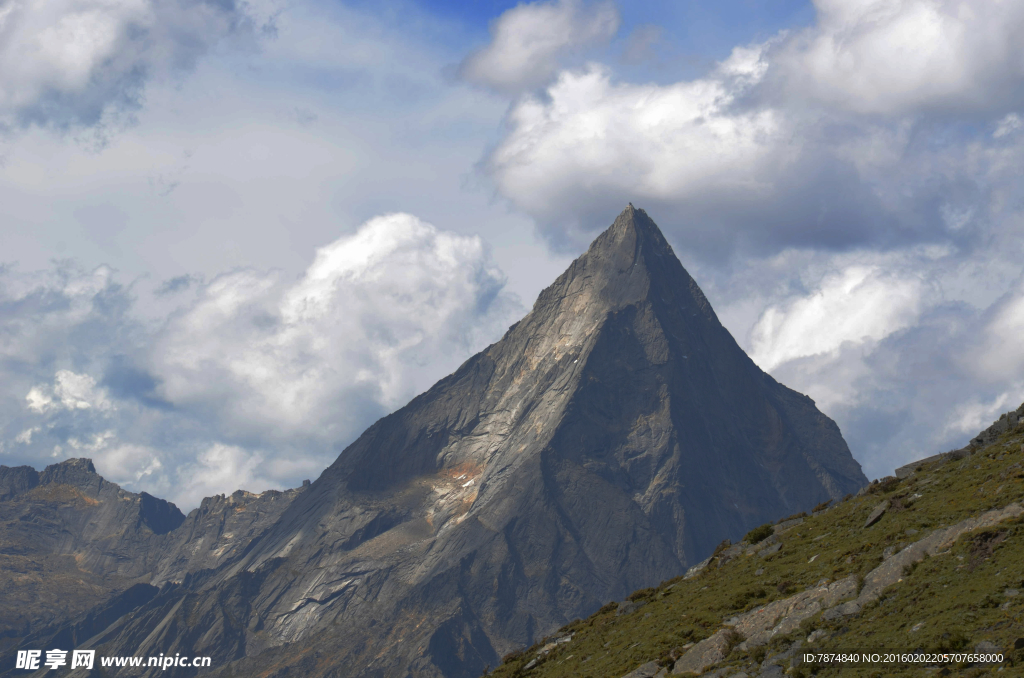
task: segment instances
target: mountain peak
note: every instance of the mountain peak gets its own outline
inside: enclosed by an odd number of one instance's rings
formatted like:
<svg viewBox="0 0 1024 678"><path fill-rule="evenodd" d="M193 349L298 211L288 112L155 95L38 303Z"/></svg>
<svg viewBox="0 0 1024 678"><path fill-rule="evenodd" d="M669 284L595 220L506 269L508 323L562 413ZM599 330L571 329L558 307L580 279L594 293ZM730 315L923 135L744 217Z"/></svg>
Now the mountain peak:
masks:
<svg viewBox="0 0 1024 678"><path fill-rule="evenodd" d="M732 339L649 215L630 204L537 300L532 310L500 339L404 407L373 424L238 557L169 596L190 596L205 626L179 630L160 650L212 656L230 673L249 675L287 666L309 676L407 675L473 678L503 654L633 591L675 576L710 554L723 538L737 538L752 527L858 490L866 481L836 426L807 399L765 375ZM131 654L142 630L135 627L111 646ZM329 663L309 664L310 647L334 647ZM146 629L154 638L164 613L153 613ZM239 646L250 656L236 661Z"/></svg>
<svg viewBox="0 0 1024 678"><path fill-rule="evenodd" d="M83 489L88 487L96 489L103 482L102 478L98 475L91 459L87 458L70 458L61 462L47 466L40 475L40 484L67 484Z"/></svg>
<svg viewBox="0 0 1024 678"><path fill-rule="evenodd" d="M652 305L669 314L683 312L693 320L702 319L709 332L725 331L700 288L684 268L658 226L643 209L636 208L630 203L613 221L551 286L542 291L530 315L538 318L543 315L557 325L563 322L552 318L562 313L579 318L571 323L579 329L586 325L593 328L602 323L605 314L638 304ZM732 342L731 336L725 341Z"/></svg>

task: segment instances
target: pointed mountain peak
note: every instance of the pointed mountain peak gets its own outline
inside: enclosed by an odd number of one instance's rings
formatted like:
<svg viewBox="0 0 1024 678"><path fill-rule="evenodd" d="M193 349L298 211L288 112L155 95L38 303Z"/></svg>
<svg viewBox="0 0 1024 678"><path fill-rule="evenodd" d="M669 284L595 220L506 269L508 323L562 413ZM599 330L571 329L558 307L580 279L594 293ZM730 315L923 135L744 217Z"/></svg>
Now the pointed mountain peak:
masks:
<svg viewBox="0 0 1024 678"><path fill-rule="evenodd" d="M623 255L635 258L641 254L640 249L652 248L659 253L673 253L671 247L658 227L643 209L639 209L630 204L618 215L610 227L595 239L588 250L588 255L609 256L617 250Z"/></svg>
<svg viewBox="0 0 1024 678"><path fill-rule="evenodd" d="M717 320L696 284L685 270L659 228L643 209L637 208L630 203L616 218L612 224L593 241L587 251L575 260L562 276L541 293L533 309L557 312L554 306L571 315L580 313L576 302L565 304L559 302L582 294L593 307L587 311L594 317L649 298L689 308L695 303L704 315L717 324Z"/></svg>
<svg viewBox="0 0 1024 678"><path fill-rule="evenodd" d="M635 590L678 576L711 554L723 538L738 539L753 527L856 491L867 482L834 423L817 410L810 399L786 388L761 371L733 340L648 215L630 205L538 299L532 311L498 340L404 407L379 420L343 451L333 465L281 512L275 523L208 571L146 604L104 644L111 654L132 654L140 637L162 638L160 649L208 656L211 641L222 649L214 660L235 675L295 673L312 676L414 675L465 678L480 675L511 647L526 647L567 623ZM167 606L187 603L201 626L166 626ZM331 656L312 667L308 657L323 645L332 647ZM192 551L180 546L175 562L192 562Z"/></svg>

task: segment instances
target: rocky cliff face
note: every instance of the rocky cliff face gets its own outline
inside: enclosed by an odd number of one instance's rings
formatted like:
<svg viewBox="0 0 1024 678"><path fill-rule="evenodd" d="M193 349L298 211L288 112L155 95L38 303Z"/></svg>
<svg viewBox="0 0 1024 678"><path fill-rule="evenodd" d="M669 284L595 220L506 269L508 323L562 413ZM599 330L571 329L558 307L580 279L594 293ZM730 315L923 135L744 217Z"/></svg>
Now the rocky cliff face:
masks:
<svg viewBox="0 0 1024 678"><path fill-rule="evenodd" d="M183 579L188 573L214 567L248 545L252 538L272 524L299 490L255 495L240 491L229 497L206 498L200 507L185 517L175 505L144 493L130 493L100 477L89 459L71 459L38 472L30 467L0 467L0 650L23 637L39 632L83 613L136 583L159 584Z"/></svg>
<svg viewBox="0 0 1024 678"><path fill-rule="evenodd" d="M82 612L148 572L139 555L148 553L150 540L179 526L185 518L174 505L154 497L126 492L97 475L90 460L76 459L47 467L41 474L28 467L0 468L0 637L15 638L67 616Z"/></svg>
<svg viewBox="0 0 1024 678"><path fill-rule="evenodd" d="M117 625L89 640L108 654L210 654L222 674L323 676L475 676L504 654L613 599L678 574L710 553L717 543L761 523L855 491L867 481L834 424L806 397L788 389L760 370L735 343L649 216L631 206L540 296L531 312L502 338L398 411L373 424L310 488L287 503L274 523L242 547L220 552L204 540L203 570L183 578L182 550L160 562L156 583L173 581L132 611L132 624Z"/></svg>

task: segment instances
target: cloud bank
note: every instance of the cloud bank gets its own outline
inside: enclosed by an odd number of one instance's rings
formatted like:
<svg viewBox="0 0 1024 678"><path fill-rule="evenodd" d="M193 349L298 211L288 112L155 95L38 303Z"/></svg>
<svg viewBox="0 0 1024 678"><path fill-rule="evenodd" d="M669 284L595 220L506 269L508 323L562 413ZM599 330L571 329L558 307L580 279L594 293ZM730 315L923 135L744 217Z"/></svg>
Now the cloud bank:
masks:
<svg viewBox="0 0 1024 678"><path fill-rule="evenodd" d="M671 75L672 31L635 25L631 6L621 5L633 37L615 42L620 19L612 4L565 1L520 4L492 23L491 43L466 56L464 30L415 12L380 19L375 8L290 2L273 20L277 35L251 54L222 48L253 36L253 4L60 1L52 5L10 2L0 7L0 123L6 130L0 187L6 215L5 251L36 269L64 246L91 263L85 271L66 261L40 273L0 270L1 463L33 463L88 454L114 480L189 504L211 492L290 485L317 474L363 426L444 375L520 313L481 243L398 215L366 220L399 204L461 233L482 232L525 297L553 278L629 200L651 212L744 349L783 382L812 396L840 425L869 476L882 475L901 463L957 445L1021 399L1024 232L1024 139L1019 2L957 3L934 0L817 2L814 24L739 46L698 78ZM136 115L140 121L97 152L67 142L68 133ZM364 228L320 250L312 264L305 254L337 237L333 223L365 223ZM556 254L549 257L521 233L532 220ZM469 87L443 80L443 65L455 62ZM103 260L131 274L93 266Z"/></svg>
<svg viewBox="0 0 1024 678"><path fill-rule="evenodd" d="M979 6L923 0L916 2L817 2L818 20L814 27L737 49L703 78L666 84L640 84L617 81L610 67L595 63L561 72L542 94L526 94L515 101L507 117L503 137L483 163L501 196L536 218L553 243L579 248L604 221L602 216L630 199L672 216L669 225L703 256L727 257L737 250L763 256L792 246L843 250L858 247L891 248L926 242L950 242L963 247L990 219L994 193L1020 182L1002 172L1009 157L1021 160L1018 108L1024 105L1024 49L1014 37L1024 25L1024 10L1016 3L986 3Z"/></svg>
<svg viewBox="0 0 1024 678"><path fill-rule="evenodd" d="M7 465L78 456L93 456L102 475L133 489L145 489L191 508L203 496L244 487L286 487L315 476L366 426L442 377L502 330L520 310L516 300L503 292L504 279L480 239L443 231L408 214L389 214L369 220L353 233L319 249L303 276L290 282L274 271L235 270L199 283L163 285L161 295L181 298L164 318L143 320L136 307L143 302L107 268L85 273L68 264L44 274L20 274L7 269L0 278L3 327L4 416L0 444Z"/></svg>
<svg viewBox="0 0 1024 678"><path fill-rule="evenodd" d="M769 262L774 266L795 265L785 272L771 275L763 264L753 263L746 274L748 282L776 286L758 293L758 301L741 300L755 309L748 323L732 323L731 327L755 361L785 385L810 395L822 410L838 421L846 439L870 476L878 477L907 462L961 446L1003 412L1024 403L1024 350L1017 334L1024 325L1024 283L1020 271L985 254L990 269L985 276L974 270L977 261L928 248L884 253L865 251L842 254L787 252ZM982 291L985 281L1004 280L1006 292L989 299Z"/></svg>
<svg viewBox="0 0 1024 678"><path fill-rule="evenodd" d="M144 95L146 80L192 69L197 59L227 35L251 30L251 21L242 5L230 0L124 0L57 0L53 2L32 2L8 0L0 5L0 129L15 129L33 125L63 129L93 126L137 109Z"/></svg>
<svg viewBox="0 0 1024 678"><path fill-rule="evenodd" d="M1014 2L967 3L956 0L905 0L897 3L884 0L815 0L818 17L817 25L782 42L773 59L779 64L773 85L780 98L795 95L826 106L860 114L890 116L925 113L991 116L992 112L1011 110L1024 103L1024 50L1018 37L1024 26L1024 7Z"/></svg>

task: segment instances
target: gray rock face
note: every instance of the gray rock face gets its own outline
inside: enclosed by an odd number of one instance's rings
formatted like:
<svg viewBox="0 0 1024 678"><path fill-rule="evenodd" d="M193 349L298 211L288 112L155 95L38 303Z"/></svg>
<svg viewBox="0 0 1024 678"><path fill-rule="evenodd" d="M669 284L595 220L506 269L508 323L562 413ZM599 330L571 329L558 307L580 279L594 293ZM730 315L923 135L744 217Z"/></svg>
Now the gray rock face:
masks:
<svg viewBox="0 0 1024 678"><path fill-rule="evenodd" d="M863 527L866 528L878 522L888 509L890 504L889 500L886 499L872 510L866 519Z"/></svg>
<svg viewBox="0 0 1024 678"><path fill-rule="evenodd" d="M47 467L41 474L28 467L11 468L0 466L0 612L0 637L19 637L58 620L84 611L147 573L151 540L181 524L185 516L172 504L150 496L128 493L99 476L88 459L74 459Z"/></svg>
<svg viewBox="0 0 1024 678"><path fill-rule="evenodd" d="M181 545L200 543L187 526L203 523L202 510L162 537L171 552L153 566L152 583L172 582L132 613L132 622L95 638L108 654L183 654L215 657L204 675L409 676L477 677L485 665L613 599L679 574L711 553L724 536L736 539L755 525L852 493L867 482L834 423L807 398L777 383L743 354L647 214L630 206L538 299L531 312L496 342L406 406L369 427L310 487L293 498L265 531L253 522L245 545L223 550L205 538L194 553Z"/></svg>
<svg viewBox="0 0 1024 678"><path fill-rule="evenodd" d="M662 669L656 662L652 661L644 664L621 677L623 678L654 678Z"/></svg>
<svg viewBox="0 0 1024 678"><path fill-rule="evenodd" d="M720 630L711 636L697 643L682 657L676 661L672 669L671 673L675 675L685 674L696 675L701 674L706 668L722 661L728 655L732 642L732 632L727 630Z"/></svg>
<svg viewBox="0 0 1024 678"><path fill-rule="evenodd" d="M30 634L54 632L57 624L72 619L135 584L156 584L180 580L189 573L216 566L241 549L279 517L282 510L299 491L263 493L259 496L240 491L230 497L209 497L186 518L173 504L144 493L130 493L100 477L89 459L71 459L37 472L30 467L0 468L0 638L16 639ZM141 606L139 596L129 596L117 610L134 601ZM108 620L109 611L99 617Z"/></svg>

